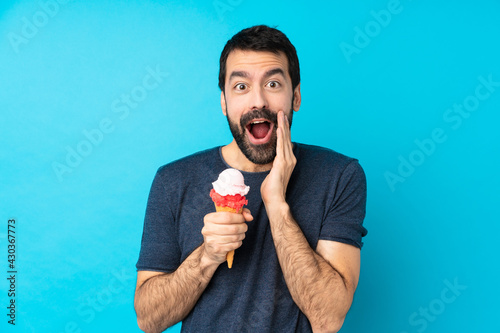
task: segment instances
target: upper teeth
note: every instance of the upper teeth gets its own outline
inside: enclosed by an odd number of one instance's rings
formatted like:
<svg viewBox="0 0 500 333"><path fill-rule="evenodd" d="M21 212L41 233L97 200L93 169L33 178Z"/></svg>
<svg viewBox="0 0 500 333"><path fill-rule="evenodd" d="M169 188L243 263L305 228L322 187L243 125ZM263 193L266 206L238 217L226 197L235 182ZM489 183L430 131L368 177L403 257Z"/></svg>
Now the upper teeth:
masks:
<svg viewBox="0 0 500 333"><path fill-rule="evenodd" d="M256 124L263 123L266 121L255 121L250 124Z"/></svg>

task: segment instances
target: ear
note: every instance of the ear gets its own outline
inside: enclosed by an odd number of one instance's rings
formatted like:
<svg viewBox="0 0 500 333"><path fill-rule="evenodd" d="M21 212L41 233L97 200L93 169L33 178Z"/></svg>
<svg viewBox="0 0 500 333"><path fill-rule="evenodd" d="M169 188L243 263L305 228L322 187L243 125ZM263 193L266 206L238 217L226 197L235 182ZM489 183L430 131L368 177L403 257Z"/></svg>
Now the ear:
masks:
<svg viewBox="0 0 500 333"><path fill-rule="evenodd" d="M225 117L226 116L227 116L226 108L226 104L224 92L222 90L221 95L221 102L220 100L221 104L222 111Z"/></svg>
<svg viewBox="0 0 500 333"><path fill-rule="evenodd" d="M293 110L295 111L299 111L301 103L301 97L300 86L300 82L294 90L293 95Z"/></svg>

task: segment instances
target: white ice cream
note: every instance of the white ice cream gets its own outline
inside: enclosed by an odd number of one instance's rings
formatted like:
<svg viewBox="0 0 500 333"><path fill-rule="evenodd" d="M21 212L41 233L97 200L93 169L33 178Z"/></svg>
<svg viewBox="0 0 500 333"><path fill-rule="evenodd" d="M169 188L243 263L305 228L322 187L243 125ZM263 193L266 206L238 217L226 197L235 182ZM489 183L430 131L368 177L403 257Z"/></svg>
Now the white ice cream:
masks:
<svg viewBox="0 0 500 333"><path fill-rule="evenodd" d="M229 168L221 172L216 182L212 182L214 190L219 194L223 196L228 195L234 195L239 194L245 196L249 191L250 187L244 184L244 178L241 172L233 168Z"/></svg>

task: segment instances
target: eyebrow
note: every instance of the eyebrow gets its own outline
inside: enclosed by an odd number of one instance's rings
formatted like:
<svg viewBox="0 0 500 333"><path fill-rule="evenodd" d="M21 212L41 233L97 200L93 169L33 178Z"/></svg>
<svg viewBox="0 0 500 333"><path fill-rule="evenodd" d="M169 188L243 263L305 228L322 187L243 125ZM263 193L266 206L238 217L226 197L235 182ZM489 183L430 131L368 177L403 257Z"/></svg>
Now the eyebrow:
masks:
<svg viewBox="0 0 500 333"><path fill-rule="evenodd" d="M266 78L274 75L279 74L284 77L285 77L284 71L280 68L274 68L269 70L264 74L264 78ZM244 71L233 71L230 75L229 80L229 82L232 78L237 77L247 78L250 76L248 72Z"/></svg>
<svg viewBox="0 0 500 333"><path fill-rule="evenodd" d="M285 75L284 71L280 68L275 68L266 72L264 76L266 78L274 75L279 74L284 77L285 77Z"/></svg>
<svg viewBox="0 0 500 333"><path fill-rule="evenodd" d="M237 77L248 78L249 76L248 72L242 71L233 71L230 75L229 79L230 81L233 77Z"/></svg>

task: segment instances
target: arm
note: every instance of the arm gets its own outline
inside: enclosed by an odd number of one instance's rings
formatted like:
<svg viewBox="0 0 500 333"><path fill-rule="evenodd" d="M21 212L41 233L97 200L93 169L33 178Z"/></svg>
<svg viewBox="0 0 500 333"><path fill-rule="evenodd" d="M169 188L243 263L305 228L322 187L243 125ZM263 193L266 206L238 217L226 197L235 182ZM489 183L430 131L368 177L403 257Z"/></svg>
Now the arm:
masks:
<svg viewBox="0 0 500 333"><path fill-rule="evenodd" d="M315 332L337 332L341 327L352 302L354 292L356 288L359 276L359 249L353 246L332 241L320 240L315 252L310 246L298 225L291 214L290 209L285 199L287 185L296 163L296 159L293 154L288 121L281 110L278 115L278 120L276 157L270 173L263 183L261 189L262 196L270 222L271 230L278 258L289 290L296 304L308 318Z"/></svg>
<svg viewBox="0 0 500 333"><path fill-rule="evenodd" d="M206 214L202 233L204 237L204 243L189 255L173 273L166 273L147 271L139 271L137 281L134 304L140 329L146 332L161 332L185 318L193 308L210 281L218 266L225 261L227 253L240 247L248 227L244 222L254 219L246 208L243 214L239 214L224 212Z"/></svg>
<svg viewBox="0 0 500 333"><path fill-rule="evenodd" d="M145 332L161 332L185 318L194 306L202 293L205 289L218 266L218 264L208 261L203 255L204 249L204 245L200 245L173 273L166 273L147 271L138 271L135 299L134 302L139 328Z"/></svg>
<svg viewBox="0 0 500 333"><path fill-rule="evenodd" d="M294 301L301 310L308 318L314 332L337 332L341 327L352 302L353 296L358 282L360 261L360 250L353 246L333 241L320 240L315 252L310 246L299 227L293 218L286 203L269 215L272 234L277 254L284 276L287 285Z"/></svg>

